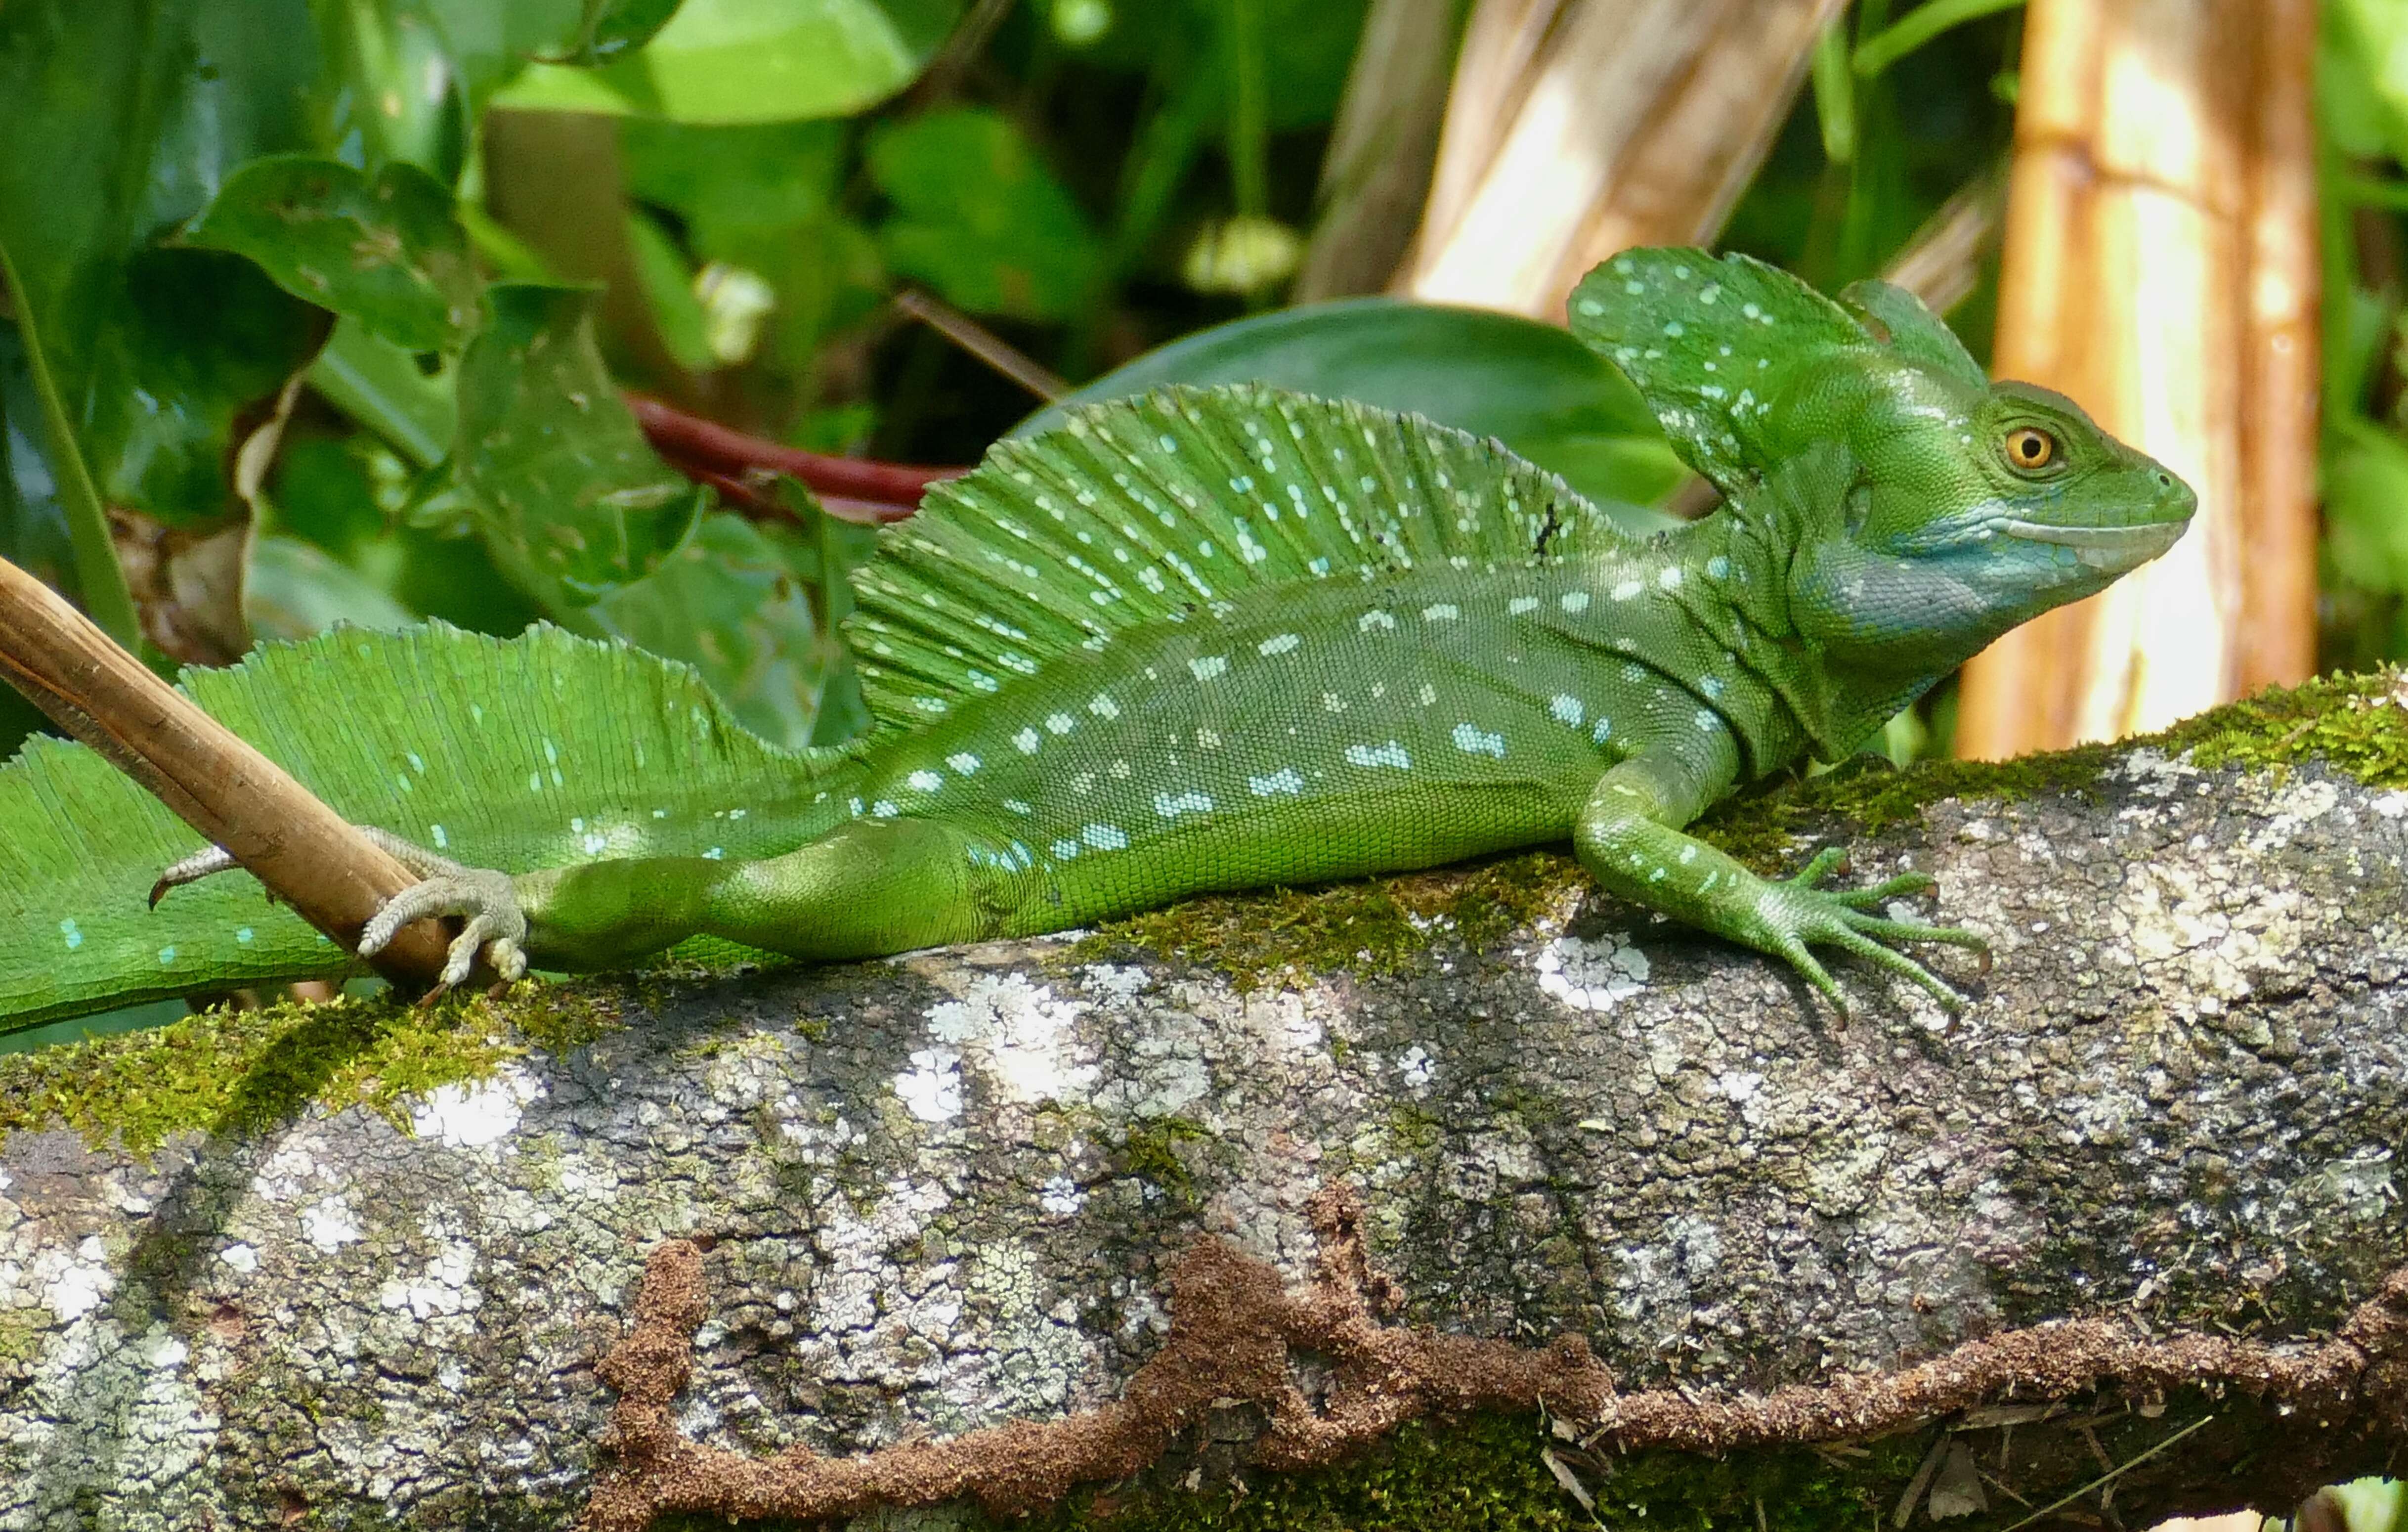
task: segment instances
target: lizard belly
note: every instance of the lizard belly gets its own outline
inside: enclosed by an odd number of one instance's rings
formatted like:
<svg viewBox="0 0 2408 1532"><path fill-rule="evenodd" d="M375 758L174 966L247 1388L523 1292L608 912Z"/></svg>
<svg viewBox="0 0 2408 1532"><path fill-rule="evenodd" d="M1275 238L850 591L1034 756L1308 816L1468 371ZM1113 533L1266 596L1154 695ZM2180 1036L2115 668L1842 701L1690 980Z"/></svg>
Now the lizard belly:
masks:
<svg viewBox="0 0 2408 1532"><path fill-rule="evenodd" d="M1203 892L1403 870L1565 838L1598 775L1624 752L1598 696L1604 668L1586 648L1507 619L1510 594L1488 576L1475 603L1455 578L1301 593L1211 622L1164 625L1062 665L902 740L871 766L867 815L936 818L973 835L1018 873L1023 895L1006 925L1021 933L1053 929Z"/></svg>

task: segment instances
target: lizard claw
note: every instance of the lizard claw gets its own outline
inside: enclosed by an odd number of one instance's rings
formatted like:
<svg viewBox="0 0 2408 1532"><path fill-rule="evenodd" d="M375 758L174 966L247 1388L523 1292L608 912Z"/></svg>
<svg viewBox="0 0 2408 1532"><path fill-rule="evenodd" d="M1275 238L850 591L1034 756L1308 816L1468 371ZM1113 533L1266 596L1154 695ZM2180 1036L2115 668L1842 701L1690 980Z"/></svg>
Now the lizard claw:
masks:
<svg viewBox="0 0 2408 1532"><path fill-rule="evenodd" d="M1771 883L1760 913L1773 928L1767 947L1790 962L1845 1015L1849 1008L1836 983L1808 951L1809 944L1834 946L1918 984L1951 1012L1961 1010L1965 1002L1956 991L1919 963L1882 943L1898 941L1939 942L1971 949L1979 953L1981 972L1987 974L1991 962L1988 941L1972 930L1891 920L1869 911L1897 895L1926 891L1934 885L1927 874L1907 873L1869 888L1849 891L1819 889L1813 885L1842 860L1836 849L1826 849L1795 878Z"/></svg>
<svg viewBox="0 0 2408 1532"><path fill-rule="evenodd" d="M371 957L383 950L402 928L423 919L442 916L466 916L466 924L448 948L446 962L431 997L466 981L480 956L503 981L513 981L524 976L527 923L509 874L443 863L440 867L428 867L423 880L386 901L366 925L357 950L362 957Z"/></svg>
<svg viewBox="0 0 2408 1532"><path fill-rule="evenodd" d="M148 895L148 906L155 909L163 897L172 890L238 866L229 852L215 845L209 845L164 869L159 875Z"/></svg>

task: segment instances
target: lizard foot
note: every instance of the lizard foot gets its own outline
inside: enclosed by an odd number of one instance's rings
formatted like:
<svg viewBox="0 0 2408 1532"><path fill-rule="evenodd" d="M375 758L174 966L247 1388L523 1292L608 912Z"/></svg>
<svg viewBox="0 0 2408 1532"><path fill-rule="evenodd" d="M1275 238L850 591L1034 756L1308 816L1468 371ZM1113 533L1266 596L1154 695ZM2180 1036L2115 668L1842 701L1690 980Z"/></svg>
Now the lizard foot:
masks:
<svg viewBox="0 0 2408 1532"><path fill-rule="evenodd" d="M385 948L400 929L422 919L438 916L463 916L466 924L447 948L447 961L429 999L466 981L480 957L503 982L512 982L525 975L527 922L509 874L465 866L374 825L354 827L421 880L385 901L364 928L357 951L361 957L371 957ZM154 908L168 891L238 866L222 848L209 846L165 869L150 891L150 903Z"/></svg>
<svg viewBox="0 0 2408 1532"><path fill-rule="evenodd" d="M1842 848L1826 848L1793 878L1768 882L1756 913L1764 926L1762 946L1791 963L1844 1015L1850 1008L1842 991L1810 950L1811 945L1835 946L1917 983L1952 1011L1962 1009L1962 996L1920 964L1881 943L1887 941L1935 941L1979 952L1982 971L1987 973L1991 956L1986 939L1970 929L1897 921L1868 912L1899 896L1928 891L1936 885L1928 874L1906 873L1864 889L1828 891L1818 886L1824 879L1845 868L1848 853Z"/></svg>

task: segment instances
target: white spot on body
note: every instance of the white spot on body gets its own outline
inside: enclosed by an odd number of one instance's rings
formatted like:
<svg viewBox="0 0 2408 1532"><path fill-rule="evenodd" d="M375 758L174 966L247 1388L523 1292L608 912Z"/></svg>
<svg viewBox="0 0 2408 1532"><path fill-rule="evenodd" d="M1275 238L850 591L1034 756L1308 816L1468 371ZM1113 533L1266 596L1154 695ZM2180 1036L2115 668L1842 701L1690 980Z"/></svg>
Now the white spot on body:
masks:
<svg viewBox="0 0 2408 1532"><path fill-rule="evenodd" d="M1679 566L1670 566L1659 571L1656 577L1656 582L1659 587L1668 591L1678 589L1683 582L1684 572Z"/></svg>
<svg viewBox="0 0 2408 1532"><path fill-rule="evenodd" d="M1423 609L1421 615L1426 622L1441 622L1456 620L1459 616L1459 609L1455 605L1449 603L1437 603Z"/></svg>
<svg viewBox="0 0 2408 1532"><path fill-rule="evenodd" d="M1189 668L1197 680L1209 680L1225 674L1227 668L1227 662L1225 656L1213 655L1193 658L1188 663Z"/></svg>
<svg viewBox="0 0 2408 1532"><path fill-rule="evenodd" d="M1577 614L1586 610L1591 599L1589 593L1583 591L1572 591L1562 595L1559 602L1562 610L1569 614Z"/></svg>
<svg viewBox="0 0 2408 1532"><path fill-rule="evenodd" d="M1126 834L1116 825L1106 823L1091 823L1082 828L1082 838L1089 847L1101 851L1116 851L1125 849L1128 843Z"/></svg>
<svg viewBox="0 0 2408 1532"><path fill-rule="evenodd" d="M1012 737L1014 745L1025 754L1035 754L1040 745L1040 737L1033 728L1025 727Z"/></svg>
<svg viewBox="0 0 2408 1532"><path fill-rule="evenodd" d="M1584 708L1580 699L1565 694L1558 694L1550 700L1550 713L1558 721L1570 726L1578 727L1584 716Z"/></svg>
<svg viewBox="0 0 2408 1532"><path fill-rule="evenodd" d="M1377 630L1386 631L1396 629L1397 622L1393 614L1382 609L1376 609L1365 611L1358 620L1358 632L1369 633Z"/></svg>
<svg viewBox="0 0 2408 1532"><path fill-rule="evenodd" d="M947 757L947 765L960 775L967 776L974 774L982 764L978 756L968 752L959 752Z"/></svg>
<svg viewBox="0 0 2408 1532"><path fill-rule="evenodd" d="M1303 782L1299 774L1293 767L1284 767L1267 776L1250 776L1247 780L1249 791L1258 797L1281 795L1296 795L1301 793Z"/></svg>
<svg viewBox="0 0 2408 1532"><path fill-rule="evenodd" d="M1627 580L1615 585L1610 593L1611 599L1619 602L1625 602L1638 595L1643 589L1643 583L1637 580Z"/></svg>
<svg viewBox="0 0 2408 1532"><path fill-rule="evenodd" d="M1352 744L1345 748L1344 756L1349 763L1360 766L1386 766L1398 769L1411 769L1409 754L1398 741L1392 739L1382 745Z"/></svg>
<svg viewBox="0 0 2408 1532"><path fill-rule="evenodd" d="M1202 792L1189 791L1175 795L1158 793L1154 799L1154 806L1158 816L1166 820L1174 819L1184 813L1202 813L1211 811L1214 806L1213 799Z"/></svg>
<svg viewBox="0 0 2408 1532"><path fill-rule="evenodd" d="M1506 753L1505 741L1500 734L1484 732L1473 723L1467 722L1456 724L1451 736L1457 749L1469 754L1487 754L1501 761Z"/></svg>
<svg viewBox="0 0 2408 1532"><path fill-rule="evenodd" d="M924 793L933 792L941 787L943 779L939 773L924 769L912 771L906 779L905 785L911 790Z"/></svg>
<svg viewBox="0 0 2408 1532"><path fill-rule="evenodd" d="M82 945L84 938L74 919L70 918L62 920L58 924L67 950L74 951Z"/></svg>
<svg viewBox="0 0 2408 1532"><path fill-rule="evenodd" d="M1301 641L1300 637L1293 633L1283 633L1263 640L1257 647L1258 652L1266 657L1287 653L1297 648Z"/></svg>

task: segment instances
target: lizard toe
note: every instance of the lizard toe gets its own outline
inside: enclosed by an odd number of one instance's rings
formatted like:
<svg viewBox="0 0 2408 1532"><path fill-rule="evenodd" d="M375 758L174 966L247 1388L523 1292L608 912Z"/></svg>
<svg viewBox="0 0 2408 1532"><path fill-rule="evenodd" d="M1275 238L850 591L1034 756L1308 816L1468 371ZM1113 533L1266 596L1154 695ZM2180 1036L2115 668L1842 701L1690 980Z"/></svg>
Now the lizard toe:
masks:
<svg viewBox="0 0 2408 1532"><path fill-rule="evenodd" d="M229 869L237 865L232 855L220 846L209 845L161 871L149 895L148 905L154 909L163 897L171 890Z"/></svg>

